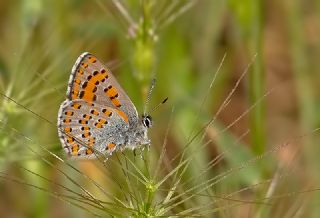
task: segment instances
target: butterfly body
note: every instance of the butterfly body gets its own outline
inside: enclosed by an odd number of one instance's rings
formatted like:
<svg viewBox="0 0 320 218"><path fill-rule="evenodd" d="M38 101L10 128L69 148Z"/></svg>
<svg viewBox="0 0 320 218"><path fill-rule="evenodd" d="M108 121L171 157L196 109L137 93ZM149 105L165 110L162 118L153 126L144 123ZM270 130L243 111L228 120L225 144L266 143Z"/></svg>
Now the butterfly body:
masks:
<svg viewBox="0 0 320 218"><path fill-rule="evenodd" d="M87 52L80 55L73 68L70 76L67 93L67 99L61 104L58 116L58 132L63 148L68 155L75 158L95 158L97 154L110 155L115 151L119 149L128 148L134 149L140 146L149 145L150 141L147 134L149 126L151 128L151 117L146 115L139 118L137 111L134 105L108 69L93 55Z"/></svg>

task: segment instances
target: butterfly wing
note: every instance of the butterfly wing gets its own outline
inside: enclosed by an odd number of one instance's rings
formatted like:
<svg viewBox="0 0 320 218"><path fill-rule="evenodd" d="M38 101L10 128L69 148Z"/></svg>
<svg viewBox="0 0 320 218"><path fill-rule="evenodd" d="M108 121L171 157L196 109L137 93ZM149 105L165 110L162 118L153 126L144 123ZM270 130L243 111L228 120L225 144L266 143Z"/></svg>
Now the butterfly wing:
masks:
<svg viewBox="0 0 320 218"><path fill-rule="evenodd" d="M122 116L126 122L133 126L138 120L138 116L137 111L135 107L125 92L121 87L112 74L95 56L86 52L80 55L72 69L71 75L69 81L67 95L67 99L71 100L80 99L84 100L88 102L93 102L113 108L114 108L123 112Z"/></svg>
<svg viewBox="0 0 320 218"><path fill-rule="evenodd" d="M111 154L119 145L117 140L112 137L122 131L126 131L129 127L128 123L125 122L122 116L121 111L110 107L88 102L83 100L75 99L77 100L66 100L61 104L58 117L58 131L60 140L66 153L72 157L95 158L97 154Z"/></svg>

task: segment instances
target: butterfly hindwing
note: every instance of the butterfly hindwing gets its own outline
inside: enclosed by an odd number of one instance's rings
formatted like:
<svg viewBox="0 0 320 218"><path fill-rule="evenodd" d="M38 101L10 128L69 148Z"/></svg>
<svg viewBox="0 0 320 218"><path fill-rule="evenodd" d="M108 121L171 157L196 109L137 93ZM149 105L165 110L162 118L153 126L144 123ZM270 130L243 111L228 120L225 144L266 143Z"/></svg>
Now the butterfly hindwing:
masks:
<svg viewBox="0 0 320 218"><path fill-rule="evenodd" d="M69 100L81 99L88 102L92 102L107 106L122 111L124 116L121 117L127 116L124 120L131 124L136 123L138 119L138 115L135 107L125 92L121 87L112 74L95 56L87 52L80 55L72 69L72 72L69 81L67 96Z"/></svg>
<svg viewBox="0 0 320 218"><path fill-rule="evenodd" d="M119 130L124 131L130 127L123 116L123 112L117 109L82 100L77 99L75 100L65 100L60 107L58 119L58 129L60 140L67 154L72 157L95 158L97 154L110 154L119 146L113 138L112 136L117 134Z"/></svg>

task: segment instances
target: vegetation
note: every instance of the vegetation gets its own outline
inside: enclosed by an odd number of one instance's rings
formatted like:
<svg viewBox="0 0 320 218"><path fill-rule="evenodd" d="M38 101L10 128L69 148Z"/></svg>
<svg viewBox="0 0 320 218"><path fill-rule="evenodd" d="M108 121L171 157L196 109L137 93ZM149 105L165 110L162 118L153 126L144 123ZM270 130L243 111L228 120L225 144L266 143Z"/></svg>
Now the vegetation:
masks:
<svg viewBox="0 0 320 218"><path fill-rule="evenodd" d="M319 92L317 88L319 83L320 25L320 2L316 0L255 1L217 0L147 0L67 1L32 0L26 1L0 1L0 148L1 188L0 207L1 217L219 217L318 217L320 213L320 204L319 142ZM116 153L106 161L72 161L67 159L58 140L56 122L59 106L64 99L70 71L77 57L86 50L93 53L108 65L142 114L148 89L153 78L158 79L150 103L150 109L158 104L167 96L169 101L151 113L155 124L149 133L153 143L149 149L136 150L136 155L130 150Z"/></svg>

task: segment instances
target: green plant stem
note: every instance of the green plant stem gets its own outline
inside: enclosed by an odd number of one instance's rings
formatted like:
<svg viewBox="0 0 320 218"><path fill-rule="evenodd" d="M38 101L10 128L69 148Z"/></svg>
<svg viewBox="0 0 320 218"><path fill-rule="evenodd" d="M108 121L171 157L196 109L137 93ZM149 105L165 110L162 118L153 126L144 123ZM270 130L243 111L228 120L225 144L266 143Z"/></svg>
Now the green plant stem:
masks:
<svg viewBox="0 0 320 218"><path fill-rule="evenodd" d="M154 192L152 189L148 189L147 192L147 197L146 206L145 210L146 208L146 213L149 214L153 199L154 193Z"/></svg>
<svg viewBox="0 0 320 218"><path fill-rule="evenodd" d="M263 66L262 51L262 24L263 26L261 11L262 4L261 1L252 1L252 2L251 31L250 52L250 56L257 52L258 54L253 65L253 69L249 73L249 91L250 103L251 105L257 102L264 94L265 89L264 85L265 79L265 75ZM253 108L250 118L251 141L253 146L253 149L256 154L262 154L265 150L266 140L265 133L265 106L264 102L260 102L257 106Z"/></svg>
<svg viewBox="0 0 320 218"><path fill-rule="evenodd" d="M299 1L286 1L288 12L288 23L290 40L293 68L294 77L297 93L300 123L300 127L303 132L311 131L318 125L314 115L319 113L316 109L316 97L312 85L314 76L319 70L312 65L309 61L310 52L305 48L309 48L307 42L306 44L307 34L302 30L306 29L303 14L303 3ZM318 139L306 137L303 141L305 148L305 154L310 165L308 169L318 183L320 181L319 174L315 174L319 169L318 155L320 151L319 146L313 147L318 143ZM310 217L318 217L320 212L319 207L311 207L309 213ZM313 205L319 205L320 199L316 194L312 199Z"/></svg>
<svg viewBox="0 0 320 218"><path fill-rule="evenodd" d="M153 34L153 30L154 30L153 26L152 7L151 1L147 0L143 0L141 5L142 11L141 19L139 21L138 27L134 41L133 62L133 66L136 72L136 76L142 88L142 92L143 96L146 96L147 90L149 86L153 71L155 59L155 38Z"/></svg>

